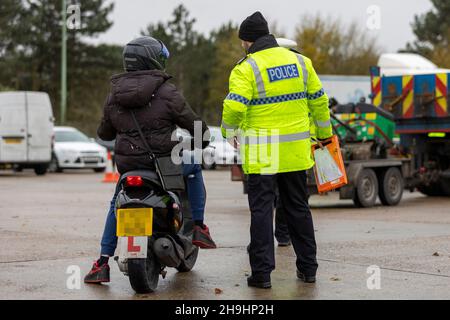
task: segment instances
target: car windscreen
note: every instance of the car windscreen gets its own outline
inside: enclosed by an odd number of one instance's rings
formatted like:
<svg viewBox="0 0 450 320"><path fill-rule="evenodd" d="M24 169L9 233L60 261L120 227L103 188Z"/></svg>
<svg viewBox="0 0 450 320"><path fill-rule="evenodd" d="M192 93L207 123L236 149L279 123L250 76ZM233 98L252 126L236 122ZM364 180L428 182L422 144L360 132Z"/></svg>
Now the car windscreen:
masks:
<svg viewBox="0 0 450 320"><path fill-rule="evenodd" d="M79 131L56 131L55 134L55 141L58 142L89 142L90 140L88 137Z"/></svg>

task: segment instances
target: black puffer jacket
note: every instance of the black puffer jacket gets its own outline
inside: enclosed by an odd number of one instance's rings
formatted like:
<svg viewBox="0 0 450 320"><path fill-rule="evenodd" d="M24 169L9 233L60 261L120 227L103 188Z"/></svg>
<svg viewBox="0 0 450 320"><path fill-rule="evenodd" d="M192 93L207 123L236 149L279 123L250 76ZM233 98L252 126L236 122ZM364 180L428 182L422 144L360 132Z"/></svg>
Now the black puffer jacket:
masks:
<svg viewBox="0 0 450 320"><path fill-rule="evenodd" d="M188 130L194 137L194 121L200 121L203 133L208 130L207 126L194 112L173 84L166 82L172 77L161 71L157 70L132 72L116 75L111 78L111 91L107 99L104 109L104 114L97 132L98 136L103 140L110 141L116 139L115 146L115 157L118 171L122 174L128 171L140 169L149 169L153 167L131 115L130 109L134 109L135 114L145 137L153 152L158 156L170 155L173 148L179 141L171 141L172 134L177 126ZM207 146L208 142L195 141L195 148L203 148Z"/></svg>

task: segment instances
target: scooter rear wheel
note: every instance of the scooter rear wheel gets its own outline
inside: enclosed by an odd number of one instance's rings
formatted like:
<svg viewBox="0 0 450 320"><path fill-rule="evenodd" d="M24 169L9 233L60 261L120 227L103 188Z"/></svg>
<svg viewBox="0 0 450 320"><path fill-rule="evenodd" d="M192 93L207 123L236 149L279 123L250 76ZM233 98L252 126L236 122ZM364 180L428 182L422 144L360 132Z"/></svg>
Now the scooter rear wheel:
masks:
<svg viewBox="0 0 450 320"><path fill-rule="evenodd" d="M155 291L157 287L161 270L161 266L158 261L151 248L153 248L153 241L149 241L149 246L147 257L146 259L141 258L139 259L128 259L128 274L130 283L135 292L139 294L151 293Z"/></svg>

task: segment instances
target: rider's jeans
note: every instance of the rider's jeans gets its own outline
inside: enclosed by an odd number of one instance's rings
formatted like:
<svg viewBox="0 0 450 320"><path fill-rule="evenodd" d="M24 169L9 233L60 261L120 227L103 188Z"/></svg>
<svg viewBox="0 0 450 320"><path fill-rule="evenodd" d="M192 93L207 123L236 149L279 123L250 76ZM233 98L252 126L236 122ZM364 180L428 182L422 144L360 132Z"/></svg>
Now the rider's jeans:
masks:
<svg viewBox="0 0 450 320"><path fill-rule="evenodd" d="M202 221L204 218L204 211L206 199L206 194L202 174L202 170L200 164L183 164L183 174L187 181L187 191L193 217L193 221ZM101 254L104 255L113 256L117 245L116 227L115 204L118 193L121 189L117 186L114 194L111 200L110 205L101 242Z"/></svg>

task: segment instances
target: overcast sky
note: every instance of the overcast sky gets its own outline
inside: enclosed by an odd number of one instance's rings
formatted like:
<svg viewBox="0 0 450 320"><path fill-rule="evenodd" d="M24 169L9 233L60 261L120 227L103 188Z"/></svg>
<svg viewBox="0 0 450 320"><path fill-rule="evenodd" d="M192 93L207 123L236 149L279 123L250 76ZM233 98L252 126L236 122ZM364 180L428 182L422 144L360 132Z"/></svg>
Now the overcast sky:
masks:
<svg viewBox="0 0 450 320"><path fill-rule="evenodd" d="M282 30L291 38L294 33L295 27L303 14L315 14L319 12L326 16L341 18L345 22L355 21L363 28L367 30L366 24L369 16L366 11L370 5L377 5L381 11L381 29L368 32L376 37L379 45L387 51L396 51L405 46L406 42L414 39L410 24L415 14L423 13L432 8L430 0L312 0L183 0L109 0L115 2L115 9L111 16L114 24L108 32L100 36L96 41L114 43L123 45L134 37L139 35L140 30L144 29L147 24L170 19L172 11L178 4L183 3L188 9L192 17L197 19L195 29L206 34L229 20L239 23L249 15L257 10L261 11L271 25L274 20Z"/></svg>

